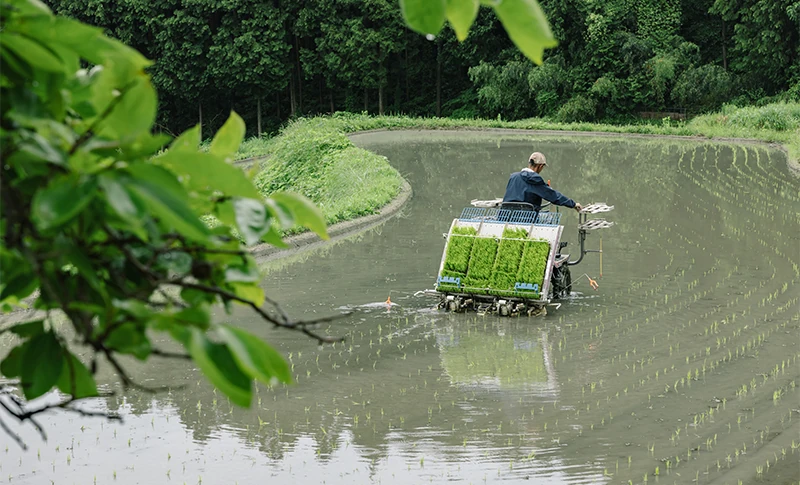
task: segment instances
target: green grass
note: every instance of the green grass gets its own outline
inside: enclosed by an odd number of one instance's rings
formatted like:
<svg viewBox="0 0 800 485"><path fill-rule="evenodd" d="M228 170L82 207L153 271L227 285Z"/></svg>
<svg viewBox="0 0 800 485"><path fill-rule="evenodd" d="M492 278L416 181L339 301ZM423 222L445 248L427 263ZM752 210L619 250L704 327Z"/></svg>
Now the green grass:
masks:
<svg viewBox="0 0 800 485"><path fill-rule="evenodd" d="M576 131L687 136L699 136L711 138L743 138L782 143L786 148L792 160L800 162L800 102L772 103L759 107L747 107L725 106L719 112L696 117L687 122L668 121L620 125L604 123L565 123L536 118L509 122L495 119L470 119L426 118L402 116L372 116L361 114L343 113L297 121L290 124L286 129L295 129L309 126L330 128L343 134L369 130L424 129L477 129L498 128L540 130ZM270 155L274 140L256 138L246 141L237 158Z"/></svg>
<svg viewBox="0 0 800 485"><path fill-rule="evenodd" d="M275 192L286 190L301 193L313 201L321 210L328 224L339 222L374 213L393 199L400 191L403 181L399 173L390 166L386 158L354 146L343 132L320 118L306 120L299 120L287 126L279 136L270 140L257 139L249 142L246 147L248 156L255 153L253 147L260 144L265 150L260 154L269 156L255 178L255 184L262 194L267 196Z"/></svg>

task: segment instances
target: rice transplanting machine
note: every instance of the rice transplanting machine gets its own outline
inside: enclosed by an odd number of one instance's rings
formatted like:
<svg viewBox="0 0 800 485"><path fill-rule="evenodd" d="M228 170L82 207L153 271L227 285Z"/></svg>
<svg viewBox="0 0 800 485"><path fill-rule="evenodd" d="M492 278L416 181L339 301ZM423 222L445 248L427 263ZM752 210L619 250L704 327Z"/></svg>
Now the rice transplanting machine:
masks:
<svg viewBox="0 0 800 485"><path fill-rule="evenodd" d="M562 252L569 243L560 241L564 227L561 223L562 212L535 211L532 205L524 203L503 203L501 199L489 200L471 200L471 207L464 208L460 216L453 220L448 233L443 234L446 241L434 290L426 290L424 294L439 297L438 308L453 312L474 311L505 316L546 314L545 306L552 301L569 295L573 283L570 267L582 262L586 253L595 252L600 254L602 266L602 241L599 249L586 249L585 244L586 235L591 231L612 227L614 223L601 218L589 218L594 215L611 211L615 207L602 203L591 203L579 212L578 237L580 252L578 258L570 261L570 255ZM596 282L589 277L590 285L596 289Z"/></svg>

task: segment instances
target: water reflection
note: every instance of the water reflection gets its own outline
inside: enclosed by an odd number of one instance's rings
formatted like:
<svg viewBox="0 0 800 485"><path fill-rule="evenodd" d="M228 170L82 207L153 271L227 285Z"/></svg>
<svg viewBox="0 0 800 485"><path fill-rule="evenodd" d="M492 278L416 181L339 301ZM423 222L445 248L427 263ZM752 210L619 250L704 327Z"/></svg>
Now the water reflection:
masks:
<svg viewBox="0 0 800 485"><path fill-rule="evenodd" d="M344 345L320 347L302 336L272 330L243 307L214 315L218 321L232 321L269 340L290 360L295 385L258 389L251 409L235 408L191 366L171 361L127 362L133 375L146 384L176 386L171 393L152 395L134 392L89 403L125 415L122 425L53 413L42 421L52 437L45 445L27 427L23 433L35 451L24 455L12 445L0 452L0 483L113 483L212 483L419 483L424 482L641 483L644 476L673 484L702 473L708 480L753 474L762 431L769 427L773 444L790 435L800 333L797 238L800 233L800 183L788 174L781 154L763 149L702 143L529 136L391 133L356 136L358 142L388 157L415 188L403 215L317 253L270 263L264 286L296 318L330 315L345 309L356 312L327 331L348 337ZM616 227L604 237L604 276L596 293L583 282L560 309L541 319L442 314L413 293L432 286L442 253L443 235L456 213L473 198L490 198L501 194L508 176L531 153L531 144L547 154L553 186L579 200L614 203ZM108 367L101 365L100 383L118 389ZM574 271L597 276L596 259ZM575 221L567 216L566 238L574 245ZM749 453L728 461L745 442ZM781 447L792 457L791 439Z"/></svg>

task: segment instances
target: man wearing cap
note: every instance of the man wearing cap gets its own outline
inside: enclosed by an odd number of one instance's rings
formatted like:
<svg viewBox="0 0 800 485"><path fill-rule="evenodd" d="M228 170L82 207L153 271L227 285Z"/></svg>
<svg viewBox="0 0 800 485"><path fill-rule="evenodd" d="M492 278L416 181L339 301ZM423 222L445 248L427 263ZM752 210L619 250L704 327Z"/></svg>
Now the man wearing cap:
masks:
<svg viewBox="0 0 800 485"><path fill-rule="evenodd" d="M524 202L532 204L537 212L541 209L542 198L554 204L574 209L580 211L582 206L549 186L540 175L547 163L544 154L535 151L529 158L529 165L518 172L511 174L502 202Z"/></svg>

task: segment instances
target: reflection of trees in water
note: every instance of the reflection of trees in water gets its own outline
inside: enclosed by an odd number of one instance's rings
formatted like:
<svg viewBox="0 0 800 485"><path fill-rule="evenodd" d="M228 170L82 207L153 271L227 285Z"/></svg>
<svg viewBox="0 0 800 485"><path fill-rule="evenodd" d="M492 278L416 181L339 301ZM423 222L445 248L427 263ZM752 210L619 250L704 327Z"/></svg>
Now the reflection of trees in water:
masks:
<svg viewBox="0 0 800 485"><path fill-rule="evenodd" d="M407 324L396 322L391 331L394 336L389 342L386 321L382 335L351 331L349 344L344 348L312 350L299 357L293 354L294 373L299 376L297 385L272 389L260 388L250 410L235 407L203 381L197 381L197 371L156 364L147 374L160 375L167 373L187 375L188 389L152 396L134 390L125 394L124 403L135 414L158 411L174 414L197 442L206 442L222 431L234 433L244 444L275 460L280 460L297 445L301 437L311 437L318 450L317 461L331 460L336 449L344 443L352 443L364 459L379 461L387 457L393 444L424 439L443 456L458 460L471 451L463 445L480 443L499 460L521 459L542 435L542 424L531 418L530 409L551 405L554 397L545 363L541 329L525 325L523 321L499 321L487 326L467 315L431 315ZM502 352L490 367L478 366L467 371L470 383L452 376L461 374L455 355L485 362L493 352ZM109 398L109 407L116 409L122 406L121 400ZM497 378L499 385L481 385Z"/></svg>

